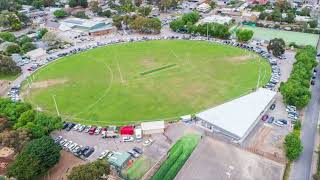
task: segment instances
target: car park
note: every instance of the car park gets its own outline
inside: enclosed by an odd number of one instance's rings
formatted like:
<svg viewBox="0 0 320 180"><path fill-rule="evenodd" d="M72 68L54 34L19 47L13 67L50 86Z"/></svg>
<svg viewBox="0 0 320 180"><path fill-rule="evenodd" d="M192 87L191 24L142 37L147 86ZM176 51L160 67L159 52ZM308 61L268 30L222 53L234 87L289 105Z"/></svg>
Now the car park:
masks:
<svg viewBox="0 0 320 180"><path fill-rule="evenodd" d="M84 151L82 155L87 158L96 150L92 147L88 147L90 148L86 151L85 152Z"/></svg>
<svg viewBox="0 0 320 180"><path fill-rule="evenodd" d="M102 152L98 158L101 159L103 159L108 155L109 151L110 150L106 150Z"/></svg>

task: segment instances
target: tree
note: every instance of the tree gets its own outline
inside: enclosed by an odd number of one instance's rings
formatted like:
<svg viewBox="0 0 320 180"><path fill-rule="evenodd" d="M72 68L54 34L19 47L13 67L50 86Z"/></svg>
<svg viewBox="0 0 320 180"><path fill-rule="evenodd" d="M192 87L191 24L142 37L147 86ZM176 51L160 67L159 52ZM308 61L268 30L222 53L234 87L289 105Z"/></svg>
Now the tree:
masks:
<svg viewBox="0 0 320 180"><path fill-rule="evenodd" d="M92 12L97 14L102 12L102 8L100 6L99 8L99 3L96 1L91 1L89 4L89 6Z"/></svg>
<svg viewBox="0 0 320 180"><path fill-rule="evenodd" d="M97 161L78 166L73 168L69 176L68 175L68 180L86 180L99 179L104 175L109 175L110 173L110 168L109 164L106 161L100 160Z"/></svg>
<svg viewBox="0 0 320 180"><path fill-rule="evenodd" d="M281 9L275 8L271 14L271 15L273 21L280 22L282 18L282 15L280 10Z"/></svg>
<svg viewBox="0 0 320 180"><path fill-rule="evenodd" d="M301 142L300 137L293 133L289 133L285 138L285 143L284 141L286 153L287 158L291 161L296 160L300 155L303 149L302 143Z"/></svg>
<svg viewBox="0 0 320 180"><path fill-rule="evenodd" d="M54 11L54 13L53 13L55 17L59 18L63 18L67 16L68 14L62 9Z"/></svg>
<svg viewBox="0 0 320 180"><path fill-rule="evenodd" d="M318 25L318 21L317 20L313 20L309 22L308 23L311 29L312 28L316 28Z"/></svg>
<svg viewBox="0 0 320 180"><path fill-rule="evenodd" d="M60 149L57 144L55 144L52 138L48 136L43 137L30 141L22 150L13 163L8 167L7 172L8 177L14 177L20 180L36 179L41 175L48 171L48 169L52 167L59 161L60 155Z"/></svg>
<svg viewBox="0 0 320 180"><path fill-rule="evenodd" d="M4 40L4 41L15 42L16 40L16 39L15 35L9 32L0 32L0 38Z"/></svg>
<svg viewBox="0 0 320 180"><path fill-rule="evenodd" d="M251 40L251 39L253 36L254 32L251 30L245 29L241 29L236 32L237 40L240 42L246 42L250 40Z"/></svg>
<svg viewBox="0 0 320 180"><path fill-rule="evenodd" d="M87 0L69 0L69 6L71 7L82 6L84 8L88 7L88 3Z"/></svg>
<svg viewBox="0 0 320 180"><path fill-rule="evenodd" d="M140 7L143 1L141 0L134 0L134 5L138 7Z"/></svg>
<svg viewBox="0 0 320 180"><path fill-rule="evenodd" d="M141 33L156 33L156 34L160 33L161 27L161 21L157 18L147 18L140 16L138 16L129 24L131 28Z"/></svg>
<svg viewBox="0 0 320 180"><path fill-rule="evenodd" d="M275 39L270 40L269 45L268 43L267 49L269 52L272 51L272 54L277 57L282 55L285 51L285 43L283 39L279 38L275 38Z"/></svg>
<svg viewBox="0 0 320 180"><path fill-rule="evenodd" d="M200 17L198 13L196 12L192 12L190 13L184 14L182 17L182 21L186 24L189 22L193 23L192 24L196 23L199 19Z"/></svg>
<svg viewBox="0 0 320 180"><path fill-rule="evenodd" d="M19 18L16 13L11 12L7 12L5 13L1 13L0 16L0 26L7 28L9 28L9 29L14 31L19 30L22 28L22 24Z"/></svg>
<svg viewBox="0 0 320 180"><path fill-rule="evenodd" d="M76 13L72 15L76 17L78 18L87 19L89 19L89 18L85 13L85 11L79 11Z"/></svg>
<svg viewBox="0 0 320 180"><path fill-rule="evenodd" d="M215 1L211 0L209 4L212 9L215 9L217 5Z"/></svg>
<svg viewBox="0 0 320 180"><path fill-rule="evenodd" d="M49 31L45 28L43 28L39 30L37 35L39 39L43 39L41 38Z"/></svg>
<svg viewBox="0 0 320 180"><path fill-rule="evenodd" d="M286 12L290 7L290 5L288 1L286 0L277 0L275 4L276 8L280 10L282 12Z"/></svg>
<svg viewBox="0 0 320 180"><path fill-rule="evenodd" d="M32 42L32 39L29 37L25 35L24 37L23 35L23 37L19 39L19 45L22 46L23 44Z"/></svg>
<svg viewBox="0 0 320 180"><path fill-rule="evenodd" d="M30 104L21 102L14 102L9 99L4 99L0 98L0 110L1 108L0 115L1 117L5 117L6 119L10 121L11 124L15 124L21 115L23 113L33 108L32 107ZM0 54L0 73L5 74L16 73L20 73L21 70L19 66L18 68L15 63L11 60L11 58ZM14 69L17 68L18 70ZM5 61L10 61L8 62Z"/></svg>
<svg viewBox="0 0 320 180"><path fill-rule="evenodd" d="M145 6L147 7L139 7L138 10L139 14L145 17L149 16L149 15L151 12L152 8L149 6Z"/></svg>
<svg viewBox="0 0 320 180"><path fill-rule="evenodd" d="M30 51L36 49L36 47L33 43L29 42L25 43L22 45L21 50L25 53Z"/></svg>
<svg viewBox="0 0 320 180"><path fill-rule="evenodd" d="M112 14L113 13L109 10L105 10L107 11L104 11L98 14L100 16L104 16L110 18Z"/></svg>
<svg viewBox="0 0 320 180"><path fill-rule="evenodd" d="M311 9L307 7L303 7L305 8L302 8L300 13L298 13L299 15L304 16L310 16Z"/></svg>
<svg viewBox="0 0 320 180"><path fill-rule="evenodd" d="M4 131L0 133L0 141L2 146L10 147L15 149L19 153L26 143L28 143L31 139L31 133L26 129L20 129L18 130L14 130Z"/></svg>
<svg viewBox="0 0 320 180"><path fill-rule="evenodd" d="M171 29L176 32L183 32L188 30L186 29L184 21L181 19L177 19L179 20L175 20L171 22L170 21L170 25L169 23Z"/></svg>
<svg viewBox="0 0 320 180"><path fill-rule="evenodd" d="M259 19L261 20L265 20L269 15L269 13L265 12L261 12L259 15Z"/></svg>
<svg viewBox="0 0 320 180"><path fill-rule="evenodd" d="M295 17L296 17L294 13L292 12L288 12L287 15L286 20L285 18L286 22L290 23L290 24L295 22Z"/></svg>
<svg viewBox="0 0 320 180"><path fill-rule="evenodd" d="M12 45L8 45L6 49L6 53L10 55L16 53L20 53L21 51L20 46L16 44L10 44Z"/></svg>

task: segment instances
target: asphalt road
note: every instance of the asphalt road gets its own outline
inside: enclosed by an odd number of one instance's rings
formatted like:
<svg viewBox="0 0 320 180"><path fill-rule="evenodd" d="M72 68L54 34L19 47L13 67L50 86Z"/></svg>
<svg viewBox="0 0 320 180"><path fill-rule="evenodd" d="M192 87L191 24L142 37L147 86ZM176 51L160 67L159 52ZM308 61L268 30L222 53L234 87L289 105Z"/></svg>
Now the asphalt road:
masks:
<svg viewBox="0 0 320 180"><path fill-rule="evenodd" d="M292 170L291 168L290 180L307 180L312 179L312 176L310 175L311 171L312 159L314 150L316 134L317 132L317 126L318 122L319 110L320 84L320 80L319 82L320 76L320 68L318 67L316 68L318 69L316 85L312 87L312 97L310 102L308 106L306 107L305 112L304 119L302 127L302 135L301 137L303 145L303 151L299 159L293 163Z"/></svg>

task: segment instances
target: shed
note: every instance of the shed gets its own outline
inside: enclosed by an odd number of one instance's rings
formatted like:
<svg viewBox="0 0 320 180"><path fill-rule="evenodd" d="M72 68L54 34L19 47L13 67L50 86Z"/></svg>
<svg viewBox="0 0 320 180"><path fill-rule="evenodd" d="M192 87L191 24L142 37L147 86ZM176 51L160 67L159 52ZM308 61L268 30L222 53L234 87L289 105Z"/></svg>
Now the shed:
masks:
<svg viewBox="0 0 320 180"><path fill-rule="evenodd" d="M120 134L123 135L133 135L134 133L134 128L131 126L124 126L120 128Z"/></svg>
<svg viewBox="0 0 320 180"><path fill-rule="evenodd" d="M108 161L111 165L113 167L118 170L120 170L125 167L126 167L127 164L130 159L130 154L126 152L115 152L108 160Z"/></svg>
<svg viewBox="0 0 320 180"><path fill-rule="evenodd" d="M141 123L141 127L143 134L148 135L148 134L152 134L163 133L165 128L164 121L154 121L152 122L145 122Z"/></svg>

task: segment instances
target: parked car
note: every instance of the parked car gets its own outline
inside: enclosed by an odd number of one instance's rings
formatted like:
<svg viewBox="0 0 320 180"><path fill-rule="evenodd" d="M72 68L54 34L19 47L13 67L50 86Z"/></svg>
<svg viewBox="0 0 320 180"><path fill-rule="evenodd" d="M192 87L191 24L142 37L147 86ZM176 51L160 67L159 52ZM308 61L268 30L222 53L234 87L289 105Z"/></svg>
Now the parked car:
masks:
<svg viewBox="0 0 320 180"><path fill-rule="evenodd" d="M96 129L94 133L95 135L99 135L101 131L101 129L103 128L100 127L96 128Z"/></svg>
<svg viewBox="0 0 320 180"><path fill-rule="evenodd" d="M147 139L149 140L144 141L143 146L148 146L152 144L153 142L153 140L151 139Z"/></svg>
<svg viewBox="0 0 320 180"><path fill-rule="evenodd" d="M273 104L270 106L270 110L274 110L276 106L277 105Z"/></svg>
<svg viewBox="0 0 320 180"><path fill-rule="evenodd" d="M275 123L274 124L281 127L285 125L284 123L278 120L277 120L273 122Z"/></svg>
<svg viewBox="0 0 320 180"><path fill-rule="evenodd" d="M267 123L272 124L274 120L274 117L269 117L267 121Z"/></svg>
<svg viewBox="0 0 320 180"><path fill-rule="evenodd" d="M130 151L127 151L132 157L137 158L141 155L140 154L132 150L128 150Z"/></svg>
<svg viewBox="0 0 320 180"><path fill-rule="evenodd" d="M315 85L315 80L311 80L311 85Z"/></svg>
<svg viewBox="0 0 320 180"><path fill-rule="evenodd" d="M127 137L123 137L123 142L133 142L134 140L134 138L129 136L125 136Z"/></svg>
<svg viewBox="0 0 320 180"><path fill-rule="evenodd" d="M114 155L114 153L115 152L111 151L107 154L107 159L108 159Z"/></svg>
<svg viewBox="0 0 320 180"><path fill-rule="evenodd" d="M141 148L135 147L134 146L133 151L134 151L140 154L143 154L143 150Z"/></svg>
<svg viewBox="0 0 320 180"><path fill-rule="evenodd" d="M98 158L101 159L103 159L108 155L109 151L110 150L106 150L102 152Z"/></svg>
<svg viewBox="0 0 320 180"><path fill-rule="evenodd" d="M266 121L267 120L269 116L267 115L263 115L261 118L262 121Z"/></svg>
<svg viewBox="0 0 320 180"><path fill-rule="evenodd" d="M89 130L89 135L93 135L95 133L96 127L91 127Z"/></svg>
<svg viewBox="0 0 320 180"><path fill-rule="evenodd" d="M85 134L86 133L88 133L92 126L90 125L88 126L84 129Z"/></svg>
<svg viewBox="0 0 320 180"><path fill-rule="evenodd" d="M92 147L90 148L86 151L83 153L83 156L87 158L96 150Z"/></svg>

